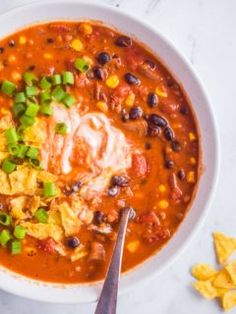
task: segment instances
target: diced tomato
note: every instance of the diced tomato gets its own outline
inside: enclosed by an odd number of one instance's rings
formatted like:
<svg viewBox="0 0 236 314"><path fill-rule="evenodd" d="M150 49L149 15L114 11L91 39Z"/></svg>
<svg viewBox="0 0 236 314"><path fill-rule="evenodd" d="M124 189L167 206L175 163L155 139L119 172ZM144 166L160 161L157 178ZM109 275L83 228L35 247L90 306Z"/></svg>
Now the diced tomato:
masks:
<svg viewBox="0 0 236 314"><path fill-rule="evenodd" d="M50 238L43 240L39 240L38 243L38 248L46 252L46 253L53 254L55 252L56 242L51 238Z"/></svg>
<svg viewBox="0 0 236 314"><path fill-rule="evenodd" d="M147 175L148 171L148 164L146 159L145 156L144 156L140 154L133 154L132 157L132 172L134 176L138 177L142 177Z"/></svg>
<svg viewBox="0 0 236 314"><path fill-rule="evenodd" d="M129 85L125 83L120 83L118 87L116 89L114 93L115 95L120 97L124 97L128 95L130 90L131 89Z"/></svg>

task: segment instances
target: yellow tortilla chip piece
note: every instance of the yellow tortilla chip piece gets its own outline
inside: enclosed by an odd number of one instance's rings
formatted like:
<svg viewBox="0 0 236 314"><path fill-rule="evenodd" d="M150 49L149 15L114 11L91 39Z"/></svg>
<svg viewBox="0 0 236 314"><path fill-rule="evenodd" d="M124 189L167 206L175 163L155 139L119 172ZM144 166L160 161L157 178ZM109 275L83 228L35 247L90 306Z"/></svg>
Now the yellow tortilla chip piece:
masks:
<svg viewBox="0 0 236 314"><path fill-rule="evenodd" d="M34 194L35 191L37 187L37 170L36 170L24 165L20 166L18 166L16 171L12 172L9 176L10 183L11 187L11 194L16 194L21 193L30 195Z"/></svg>
<svg viewBox="0 0 236 314"><path fill-rule="evenodd" d="M2 152L6 152L7 150L7 140L4 132L2 133L0 133L0 151Z"/></svg>
<svg viewBox="0 0 236 314"><path fill-rule="evenodd" d="M46 128L46 123L45 121L41 119L37 119L35 123L31 126L26 129L23 136L24 137L24 141L29 145L33 145L32 144L37 147L39 147L45 142L47 137Z"/></svg>
<svg viewBox="0 0 236 314"><path fill-rule="evenodd" d="M40 170L42 171L38 171L37 178L40 181L45 182L52 181L50 182L55 182L57 179L57 177L51 173L46 171Z"/></svg>
<svg viewBox="0 0 236 314"><path fill-rule="evenodd" d="M0 194L9 195L11 195L12 194L11 189L10 182L9 184L9 179L7 175L4 171L0 169L0 183L1 181L0 188Z"/></svg>
<svg viewBox="0 0 236 314"><path fill-rule="evenodd" d="M13 218L21 220L25 219L29 216L22 210L25 208L26 198L25 196L20 196L15 198L10 201L10 211Z"/></svg>
<svg viewBox="0 0 236 314"><path fill-rule="evenodd" d="M223 294L221 301L222 299L222 306L225 311L229 310L236 306L236 291L229 291L225 293L224 292L224 296Z"/></svg>
<svg viewBox="0 0 236 314"><path fill-rule="evenodd" d="M88 252L87 251L83 245L80 245L80 246L76 248L70 258L72 262L76 261L86 256L87 256Z"/></svg>
<svg viewBox="0 0 236 314"><path fill-rule="evenodd" d="M81 221L76 214L75 211L72 210L66 202L65 202L60 205L59 205L58 209L61 214L61 217L62 225L65 231L65 235L68 236L74 235L75 234L79 232L81 224Z"/></svg>
<svg viewBox="0 0 236 314"><path fill-rule="evenodd" d="M192 269L192 274L196 279L201 280L207 280L213 277L217 274L217 271L208 264L196 264Z"/></svg>
<svg viewBox="0 0 236 314"><path fill-rule="evenodd" d="M13 126L14 126L14 121L13 123L12 115L10 114L6 114L8 115L4 115L0 120L0 131L3 131Z"/></svg>
<svg viewBox="0 0 236 314"><path fill-rule="evenodd" d="M213 286L211 280L203 281L199 281L201 280L194 282L193 286L203 297L209 300L216 298L218 295L219 297L219 293L216 287Z"/></svg>
<svg viewBox="0 0 236 314"><path fill-rule="evenodd" d="M20 224L25 227L27 231L27 234L37 239L42 240L49 238L49 237L53 239L57 242L61 241L63 237L63 231L61 227L57 225L51 224L35 223L25 222Z"/></svg>
<svg viewBox="0 0 236 314"><path fill-rule="evenodd" d="M29 208L32 214L34 214L40 206L41 199L40 198L40 197L35 195L35 197L34 195L31 199L31 203L29 204Z"/></svg>
<svg viewBox="0 0 236 314"><path fill-rule="evenodd" d="M213 233L214 239L215 248L218 260L220 264L222 264L226 263L229 258L235 250L236 248L236 239L226 236L222 233L218 232Z"/></svg>
<svg viewBox="0 0 236 314"><path fill-rule="evenodd" d="M0 151L0 162L1 162L9 156L9 153L8 152ZM0 143L1 143L1 139L0 138ZM0 145L1 147L1 144ZM1 148L0 149L1 151Z"/></svg>
<svg viewBox="0 0 236 314"><path fill-rule="evenodd" d="M225 269L223 269L219 271L217 275L212 282L213 286L217 288L226 288L224 289L236 288L236 287L233 283L229 274Z"/></svg>
<svg viewBox="0 0 236 314"><path fill-rule="evenodd" d="M236 285L236 260L232 262L227 265L226 265L225 269L228 273L231 279L233 284Z"/></svg>
<svg viewBox="0 0 236 314"><path fill-rule="evenodd" d="M62 223L61 220L61 216L59 211L55 210L49 210L48 213L48 223L51 224L60 225L60 227Z"/></svg>

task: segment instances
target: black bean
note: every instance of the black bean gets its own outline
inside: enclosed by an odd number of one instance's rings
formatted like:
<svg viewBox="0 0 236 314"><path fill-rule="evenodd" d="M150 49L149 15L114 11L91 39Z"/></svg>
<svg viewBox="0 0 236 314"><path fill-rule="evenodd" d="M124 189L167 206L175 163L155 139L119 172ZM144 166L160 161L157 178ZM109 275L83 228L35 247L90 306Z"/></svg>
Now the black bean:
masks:
<svg viewBox="0 0 236 314"><path fill-rule="evenodd" d="M168 169L170 169L174 167L174 161L169 159L165 161L165 167Z"/></svg>
<svg viewBox="0 0 236 314"><path fill-rule="evenodd" d="M156 93L149 93L147 98L147 102L150 107L156 107L158 105L158 101L159 101L158 97Z"/></svg>
<svg viewBox="0 0 236 314"><path fill-rule="evenodd" d="M148 142L145 143L145 148L146 150L150 150L152 148L152 144Z"/></svg>
<svg viewBox="0 0 236 314"><path fill-rule="evenodd" d="M149 136L154 137L158 136L160 133L160 127L157 126L153 124L149 123L148 125L148 129L147 132Z"/></svg>
<svg viewBox="0 0 236 314"><path fill-rule="evenodd" d="M119 186L117 185L112 185L114 186L110 186L108 189L108 192L107 192L109 196L113 197L119 194L120 190Z"/></svg>
<svg viewBox="0 0 236 314"><path fill-rule="evenodd" d="M102 224L100 223L104 222L105 216L106 215L102 212L98 210L99 211L95 211L94 214L94 219L93 219L96 224Z"/></svg>
<svg viewBox="0 0 236 314"><path fill-rule="evenodd" d="M98 62L102 65L103 65L110 61L111 60L111 56L106 52L104 51L100 53L99 54L97 58Z"/></svg>
<svg viewBox="0 0 236 314"><path fill-rule="evenodd" d="M67 243L68 247L73 248L75 248L79 246L80 244L80 239L79 241L78 237L72 236L74 237L71 237L67 239Z"/></svg>
<svg viewBox="0 0 236 314"><path fill-rule="evenodd" d="M133 85L139 85L140 83L139 77L138 79L135 75L134 75L130 73L126 73L124 76L125 79L128 84Z"/></svg>
<svg viewBox="0 0 236 314"><path fill-rule="evenodd" d="M2 47L0 47L0 53L1 55L4 51L4 48Z"/></svg>
<svg viewBox="0 0 236 314"><path fill-rule="evenodd" d="M166 127L164 130L164 135L167 141L172 141L174 137L174 134L171 128L170 127Z"/></svg>
<svg viewBox="0 0 236 314"><path fill-rule="evenodd" d="M187 115L189 112L189 110L187 106L182 105L180 108L180 113L184 115Z"/></svg>
<svg viewBox="0 0 236 314"><path fill-rule="evenodd" d="M54 43L54 39L52 38L47 38L47 43L49 44L53 44Z"/></svg>
<svg viewBox="0 0 236 314"><path fill-rule="evenodd" d="M31 65L28 67L28 71L32 71L37 67L35 65Z"/></svg>
<svg viewBox="0 0 236 314"><path fill-rule="evenodd" d="M185 173L184 169L180 169L177 174L177 175L180 180L184 180L185 178Z"/></svg>
<svg viewBox="0 0 236 314"><path fill-rule="evenodd" d="M171 147L173 151L178 152L182 151L181 150L181 144L177 141L172 141L171 143Z"/></svg>
<svg viewBox="0 0 236 314"><path fill-rule="evenodd" d="M156 114L151 114L148 119L148 123L150 123L157 126L162 127L168 126L167 125L167 121L163 118L160 116Z"/></svg>
<svg viewBox="0 0 236 314"><path fill-rule="evenodd" d="M145 60L145 62L144 63L148 65L150 69L155 70L156 68L156 63L150 60Z"/></svg>
<svg viewBox="0 0 236 314"><path fill-rule="evenodd" d="M117 38L115 42L116 45L120 47L130 47L132 44L132 39L130 37L126 36L121 36Z"/></svg>
<svg viewBox="0 0 236 314"><path fill-rule="evenodd" d="M98 80L102 80L103 81L105 80L107 76L105 71L100 67L94 67L93 69L94 75Z"/></svg>
<svg viewBox="0 0 236 314"><path fill-rule="evenodd" d="M9 47L14 47L16 43L15 42L14 40L10 40L8 43Z"/></svg>
<svg viewBox="0 0 236 314"><path fill-rule="evenodd" d="M130 181L129 177L125 176L113 176L111 180L111 184L115 186L116 185L120 187L125 187L129 185L129 181Z"/></svg>
<svg viewBox="0 0 236 314"><path fill-rule="evenodd" d="M129 115L130 119L135 120L141 118L143 114L143 111L141 107L137 106L133 106L130 110Z"/></svg>

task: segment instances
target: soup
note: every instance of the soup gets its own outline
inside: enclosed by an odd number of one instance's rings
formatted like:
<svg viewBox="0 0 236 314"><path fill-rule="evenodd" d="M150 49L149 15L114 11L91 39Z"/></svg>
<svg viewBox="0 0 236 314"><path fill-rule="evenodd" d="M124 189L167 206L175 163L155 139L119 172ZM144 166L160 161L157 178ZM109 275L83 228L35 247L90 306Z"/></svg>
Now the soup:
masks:
<svg viewBox="0 0 236 314"><path fill-rule="evenodd" d="M154 55L133 39L103 25L91 22L65 22L61 21L31 26L0 40L0 181L0 264L13 271L38 280L65 283L78 283L99 280L105 276L116 237L120 214L123 208L132 207L132 216L129 222L124 249L122 270L126 271L139 264L162 248L174 234L187 212L194 195L199 176L200 161L199 136L195 119L190 105L180 85Z"/></svg>

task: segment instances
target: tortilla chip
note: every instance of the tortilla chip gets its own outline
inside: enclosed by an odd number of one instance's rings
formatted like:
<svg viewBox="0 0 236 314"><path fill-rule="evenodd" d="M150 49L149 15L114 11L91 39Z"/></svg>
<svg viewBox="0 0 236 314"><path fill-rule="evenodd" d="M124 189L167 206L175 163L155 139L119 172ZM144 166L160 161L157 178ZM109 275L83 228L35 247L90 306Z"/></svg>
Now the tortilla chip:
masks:
<svg viewBox="0 0 236 314"><path fill-rule="evenodd" d="M0 169L0 183L1 181L0 188L0 194L9 195L11 195L12 194L11 189L10 182L9 184L9 179L7 175L4 171Z"/></svg>
<svg viewBox="0 0 236 314"><path fill-rule="evenodd" d="M217 274L217 271L208 264L196 264L192 269L192 274L196 279L201 280L207 280L213 277Z"/></svg>
<svg viewBox="0 0 236 314"><path fill-rule="evenodd" d="M35 195L35 197L34 195L31 199L31 202L29 206L29 208L32 214L34 214L40 206L40 197Z"/></svg>
<svg viewBox="0 0 236 314"><path fill-rule="evenodd" d="M217 288L213 286L211 280L202 281L200 280L194 283L193 286L203 297L209 300L213 299L219 296L219 293Z"/></svg>
<svg viewBox="0 0 236 314"><path fill-rule="evenodd" d="M65 202L60 205L59 205L58 209L61 214L61 217L62 225L65 231L65 235L68 236L74 235L75 234L79 232L81 224L81 221L76 214L75 211L72 210L66 202Z"/></svg>
<svg viewBox="0 0 236 314"><path fill-rule="evenodd" d="M229 274L225 269L221 269L223 270L220 270L212 282L213 286L217 288L225 288L227 289L236 288L236 287L233 283Z"/></svg>
<svg viewBox="0 0 236 314"><path fill-rule="evenodd" d="M225 269L228 273L231 279L233 284L236 285L236 260L234 261L233 262L228 264L229 265L226 265Z"/></svg>
<svg viewBox="0 0 236 314"><path fill-rule="evenodd" d="M34 194L35 191L37 187L37 170L27 167L29 166L22 165L24 166L18 166L16 171L12 172L9 176L10 183L11 187L11 194L16 194L21 193L30 195Z"/></svg>
<svg viewBox="0 0 236 314"><path fill-rule="evenodd" d="M63 238L63 231L61 227L57 225L51 224L35 223L25 222L20 224L25 227L27 231L27 234L37 239L42 240L49 238L49 237L53 239L57 242L61 241Z"/></svg>
<svg viewBox="0 0 236 314"><path fill-rule="evenodd" d="M4 132L2 133L0 133L0 151L3 152L7 152L7 140Z"/></svg>
<svg viewBox="0 0 236 314"><path fill-rule="evenodd" d="M26 201L26 197L24 196L18 196L20 197L13 198L10 202L10 211L13 218L21 220L25 219L29 216L22 210L25 208Z"/></svg>
<svg viewBox="0 0 236 314"><path fill-rule="evenodd" d="M26 129L23 136L24 137L24 141L29 145L33 145L32 144L37 147L40 147L46 140L47 135L46 130L46 123L45 121L41 119L37 119L35 123L31 126Z"/></svg>
<svg viewBox="0 0 236 314"><path fill-rule="evenodd" d="M13 119L11 114L6 114L8 115L4 115L0 120L0 131L3 131L13 126L14 126L14 124Z"/></svg>
<svg viewBox="0 0 236 314"><path fill-rule="evenodd" d="M57 179L57 177L51 173L46 171L40 170L42 171L38 171L37 178L39 181L44 182L55 182Z"/></svg>
<svg viewBox="0 0 236 314"><path fill-rule="evenodd" d="M49 210L48 213L48 222L49 224L53 224L61 226L62 224L61 219L61 215L59 211L55 210Z"/></svg>
<svg viewBox="0 0 236 314"><path fill-rule="evenodd" d="M223 294L221 301L222 299L222 306L225 311L229 310L236 306L236 291L229 291L225 293L224 292L224 296Z"/></svg>
<svg viewBox="0 0 236 314"><path fill-rule="evenodd" d="M225 264L236 248L236 239L229 237L225 236L224 234L219 232L216 232L212 235L214 236L214 240L215 248L218 260L220 264Z"/></svg>
<svg viewBox="0 0 236 314"><path fill-rule="evenodd" d="M88 252L87 251L83 245L80 245L80 246L76 248L70 258L72 262L76 261L86 256L87 256Z"/></svg>

